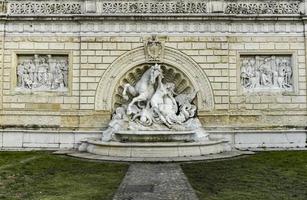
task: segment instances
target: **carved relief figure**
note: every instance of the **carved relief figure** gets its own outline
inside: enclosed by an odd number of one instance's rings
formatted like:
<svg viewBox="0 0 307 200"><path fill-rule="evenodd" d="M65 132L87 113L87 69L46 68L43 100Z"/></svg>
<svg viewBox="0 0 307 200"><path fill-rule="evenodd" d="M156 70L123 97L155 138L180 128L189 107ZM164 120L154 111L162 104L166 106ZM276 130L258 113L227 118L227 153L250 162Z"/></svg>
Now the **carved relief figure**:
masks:
<svg viewBox="0 0 307 200"><path fill-rule="evenodd" d="M58 56L46 55L48 56L40 55L34 55L33 57L25 56L19 56L19 63L17 67L17 90L25 90L29 89L37 91L61 90L67 90L68 85L67 81L68 73L68 60L67 56Z"/></svg>
<svg viewBox="0 0 307 200"><path fill-rule="evenodd" d="M291 65L291 56L280 56L274 55L276 56L241 56L241 66L240 70L241 70L240 76L241 80L241 84L245 90L250 91L258 91L270 89L275 90L289 90L289 91L293 89L293 76L292 78L293 73Z"/></svg>

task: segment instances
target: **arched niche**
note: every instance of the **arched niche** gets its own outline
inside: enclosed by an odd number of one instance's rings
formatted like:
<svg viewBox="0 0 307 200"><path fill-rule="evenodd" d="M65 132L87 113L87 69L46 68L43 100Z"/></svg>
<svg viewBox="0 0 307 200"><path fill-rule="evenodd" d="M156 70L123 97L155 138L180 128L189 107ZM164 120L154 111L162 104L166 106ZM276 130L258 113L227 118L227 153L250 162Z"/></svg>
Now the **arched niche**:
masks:
<svg viewBox="0 0 307 200"><path fill-rule="evenodd" d="M118 101L118 89L126 77L140 66L152 65L148 64L144 52L144 48L140 47L124 54L115 60L108 68L101 78L96 91L95 102L95 110L100 111L113 111ZM209 80L204 72L196 62L186 55L179 51L165 46L163 64L168 69L173 68L175 74L182 74L182 78L186 79L187 84L191 86L191 88L199 91L197 95L196 104L198 108L198 111L209 111L214 109L213 92ZM141 71L135 73L141 75Z"/></svg>

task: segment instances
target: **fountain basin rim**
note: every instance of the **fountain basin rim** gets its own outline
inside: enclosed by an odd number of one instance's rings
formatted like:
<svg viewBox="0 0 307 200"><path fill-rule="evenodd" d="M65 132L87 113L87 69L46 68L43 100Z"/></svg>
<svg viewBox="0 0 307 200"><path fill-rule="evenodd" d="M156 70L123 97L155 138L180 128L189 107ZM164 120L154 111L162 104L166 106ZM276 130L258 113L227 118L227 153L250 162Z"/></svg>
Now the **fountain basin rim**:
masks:
<svg viewBox="0 0 307 200"><path fill-rule="evenodd" d="M99 139L87 139L86 142L88 144L93 144L99 146L105 146L124 147L174 147L199 146L207 146L221 144L225 144L229 142L228 140L223 139L215 140L211 140L213 139L203 141L195 142L148 142L144 143L134 142L118 142L116 141L104 142Z"/></svg>

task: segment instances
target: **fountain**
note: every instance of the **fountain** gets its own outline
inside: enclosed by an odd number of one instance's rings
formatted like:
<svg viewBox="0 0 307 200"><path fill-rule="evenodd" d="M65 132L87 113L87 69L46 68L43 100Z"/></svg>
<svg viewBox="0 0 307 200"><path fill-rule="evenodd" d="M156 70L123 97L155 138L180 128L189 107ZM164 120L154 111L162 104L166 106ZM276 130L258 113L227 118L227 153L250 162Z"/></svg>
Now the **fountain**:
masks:
<svg viewBox="0 0 307 200"><path fill-rule="evenodd" d="M155 158L159 160L159 158L176 158L193 157L200 157L204 155L220 153L231 149L228 142L222 139L212 139L207 132L203 129L202 125L197 117L197 107L194 102L198 92L196 90L189 88L179 93L175 83L165 80L171 80L165 78L165 74L160 64L157 63L144 70L140 77L134 84L126 83L122 86L122 103L116 107L111 120L108 125L107 129L102 132L102 138L85 139L79 147L79 151L88 152L92 154L111 157L130 158Z"/></svg>

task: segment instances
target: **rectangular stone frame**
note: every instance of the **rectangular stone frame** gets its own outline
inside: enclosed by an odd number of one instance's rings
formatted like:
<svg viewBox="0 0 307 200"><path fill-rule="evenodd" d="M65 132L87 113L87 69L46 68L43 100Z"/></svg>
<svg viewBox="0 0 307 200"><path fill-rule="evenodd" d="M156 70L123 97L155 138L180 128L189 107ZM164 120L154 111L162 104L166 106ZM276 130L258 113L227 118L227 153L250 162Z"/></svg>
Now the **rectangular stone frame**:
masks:
<svg viewBox="0 0 307 200"><path fill-rule="evenodd" d="M68 59L68 83L68 88L67 92L49 91L36 91L30 94L48 96L61 96L59 95L71 96L72 94L72 86L73 74L72 76L73 68L72 70L73 64L73 52L71 51L62 51L60 50L55 52L54 50L49 51L21 50L19 51L13 51L12 53L12 57L11 78L11 88L10 86L11 95L28 95L31 93L16 92L15 90L17 83L17 76L16 72L18 63L18 55L32 55L36 54L43 55L67 55Z"/></svg>
<svg viewBox="0 0 307 200"><path fill-rule="evenodd" d="M240 63L240 58L242 55L245 56L267 55L287 55L291 56L292 67L293 73L293 91L289 92L290 91L284 91L283 90L282 95L294 96L299 94L298 83L298 77L297 56L297 52L295 51L238 51L237 54L237 60L236 64L237 72L237 79L236 77L237 84L236 82L237 88L237 96L246 95L247 93L243 91L241 84L240 77ZM266 91L267 92L262 92L261 95L270 95L275 93L273 91L273 93ZM257 92L253 93L249 93L252 94L257 94Z"/></svg>

